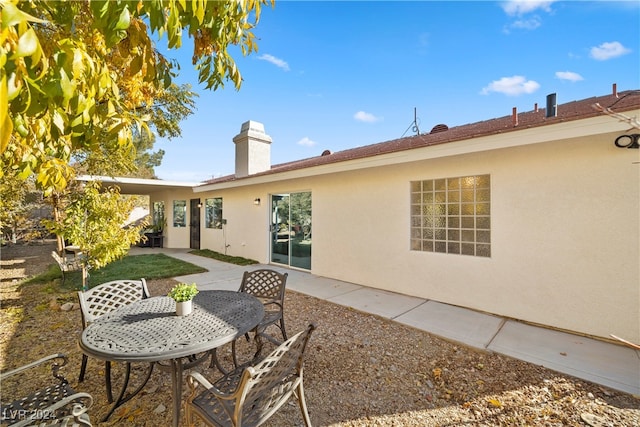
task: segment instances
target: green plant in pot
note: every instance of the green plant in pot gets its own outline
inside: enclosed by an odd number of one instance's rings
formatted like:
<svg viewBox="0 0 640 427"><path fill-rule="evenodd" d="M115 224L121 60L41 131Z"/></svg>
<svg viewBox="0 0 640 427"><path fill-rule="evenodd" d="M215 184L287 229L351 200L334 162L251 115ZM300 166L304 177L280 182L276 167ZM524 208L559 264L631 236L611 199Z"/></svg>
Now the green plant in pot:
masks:
<svg viewBox="0 0 640 427"><path fill-rule="evenodd" d="M193 308L192 303L193 298L198 294L198 290L195 283L189 284L184 283L180 283L176 285L169 291L168 296L176 301L176 314L181 316L186 315L192 312Z"/></svg>

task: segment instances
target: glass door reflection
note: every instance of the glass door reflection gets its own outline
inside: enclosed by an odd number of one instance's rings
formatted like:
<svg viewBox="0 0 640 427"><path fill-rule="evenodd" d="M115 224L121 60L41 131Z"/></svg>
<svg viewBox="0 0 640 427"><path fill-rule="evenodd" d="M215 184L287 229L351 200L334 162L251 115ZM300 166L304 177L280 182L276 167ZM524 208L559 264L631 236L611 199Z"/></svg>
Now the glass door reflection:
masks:
<svg viewBox="0 0 640 427"><path fill-rule="evenodd" d="M271 262L283 264L304 269L311 270L312 224L311 192L305 192L286 194L276 194L271 196L272 223L271 228Z"/></svg>
<svg viewBox="0 0 640 427"><path fill-rule="evenodd" d="M288 194L271 195L272 222L271 227L271 262L289 265L289 240L291 230L289 224L289 202L290 198Z"/></svg>

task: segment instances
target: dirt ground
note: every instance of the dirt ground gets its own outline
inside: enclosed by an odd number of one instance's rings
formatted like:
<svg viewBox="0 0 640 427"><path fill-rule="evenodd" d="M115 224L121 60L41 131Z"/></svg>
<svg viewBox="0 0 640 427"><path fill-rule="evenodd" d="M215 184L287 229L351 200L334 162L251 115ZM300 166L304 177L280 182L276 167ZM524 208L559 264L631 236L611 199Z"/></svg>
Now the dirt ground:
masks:
<svg viewBox="0 0 640 427"><path fill-rule="evenodd" d="M288 290L285 308L287 328L290 334L301 330L311 320L318 326L311 339L305 366L305 391L312 423L317 426L640 426L640 397L623 393L508 357L464 347L394 322L300 294ZM19 286L22 280L45 270L51 263L52 242L33 244L1 247L0 368L4 371L24 364L51 353L62 352L70 359L63 372L76 390L91 393L95 402L90 412L94 426L166 426L171 422L170 376L157 369L142 392L117 410L106 423L99 421L109 408L104 388L103 363L90 358L85 382L77 383L81 356L77 343L81 328L80 310L62 311L59 305L77 300L74 292L61 293L56 282L42 285ZM304 425L297 406L292 399L265 425L274 427ZM152 281L147 282L153 295L165 294L175 281L170 280ZM18 388L32 383L12 384L6 380L2 385L2 401L8 399ZM220 375L216 370L197 367L209 379Z"/></svg>

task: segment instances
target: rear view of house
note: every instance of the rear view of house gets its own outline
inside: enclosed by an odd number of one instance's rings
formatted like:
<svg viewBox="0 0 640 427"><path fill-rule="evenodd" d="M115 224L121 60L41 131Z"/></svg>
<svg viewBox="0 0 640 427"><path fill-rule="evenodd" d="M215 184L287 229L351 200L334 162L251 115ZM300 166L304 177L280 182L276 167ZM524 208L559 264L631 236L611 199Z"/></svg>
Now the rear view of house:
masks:
<svg viewBox="0 0 640 427"><path fill-rule="evenodd" d="M555 97L550 97L547 107L457 127L437 126L429 133L357 148L278 165L270 164L271 139L260 122L247 121L233 141L236 145L236 174L189 187L149 187L152 207L166 210L165 246L206 248L267 263L307 270L315 274L607 339L611 333L640 343L640 169L639 142L640 91L615 92L611 94L555 106Z"/></svg>

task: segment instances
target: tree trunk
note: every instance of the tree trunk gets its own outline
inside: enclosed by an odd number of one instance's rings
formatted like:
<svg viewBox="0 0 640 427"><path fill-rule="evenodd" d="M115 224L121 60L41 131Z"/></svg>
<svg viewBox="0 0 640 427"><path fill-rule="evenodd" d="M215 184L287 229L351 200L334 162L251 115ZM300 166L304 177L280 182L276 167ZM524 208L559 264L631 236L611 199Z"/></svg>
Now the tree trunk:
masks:
<svg viewBox="0 0 640 427"><path fill-rule="evenodd" d="M60 224L59 198L59 194L52 194L52 210L55 224ZM64 242L63 237L56 233L57 250L60 255L64 255L63 250L64 252Z"/></svg>
<svg viewBox="0 0 640 427"><path fill-rule="evenodd" d="M83 263L82 266L82 287L83 291L87 291L88 289L88 271L85 263Z"/></svg>

